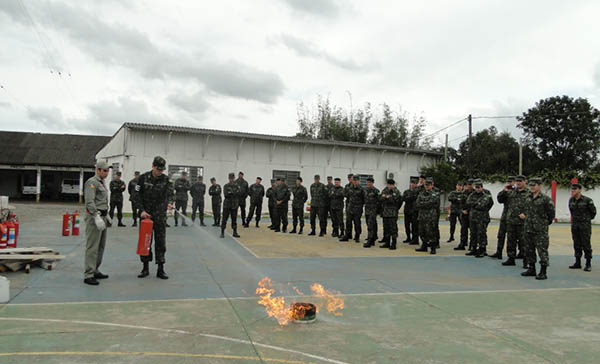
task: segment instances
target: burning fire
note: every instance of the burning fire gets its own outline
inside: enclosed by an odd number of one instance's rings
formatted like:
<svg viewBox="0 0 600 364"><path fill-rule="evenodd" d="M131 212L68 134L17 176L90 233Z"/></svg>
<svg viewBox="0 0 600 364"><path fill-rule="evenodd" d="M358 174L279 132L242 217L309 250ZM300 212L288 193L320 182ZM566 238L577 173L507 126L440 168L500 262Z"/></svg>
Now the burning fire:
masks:
<svg viewBox="0 0 600 364"><path fill-rule="evenodd" d="M272 286L271 278L265 277L258 283L258 287L256 290L256 294L260 295L259 304L264 306L269 317L274 317L281 326L286 325L290 322L304 317L305 309L302 305L294 305L295 301L287 305L283 296L275 296L276 291ZM320 284L314 283L310 288L316 296L324 299L327 311L337 316L341 316L344 305L344 301L339 295L339 293L327 290ZM298 294L303 295L296 287L293 287ZM319 310L319 305L317 305L317 313Z"/></svg>

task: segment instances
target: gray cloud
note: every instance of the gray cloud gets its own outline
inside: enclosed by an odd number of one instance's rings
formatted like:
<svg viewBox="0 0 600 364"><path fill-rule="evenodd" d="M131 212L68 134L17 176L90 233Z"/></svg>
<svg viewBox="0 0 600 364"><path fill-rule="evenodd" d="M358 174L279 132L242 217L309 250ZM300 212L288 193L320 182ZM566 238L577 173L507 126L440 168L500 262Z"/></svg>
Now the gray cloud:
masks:
<svg viewBox="0 0 600 364"><path fill-rule="evenodd" d="M0 101L0 107L5 108L9 108L11 107L11 103L2 101Z"/></svg>
<svg viewBox="0 0 600 364"><path fill-rule="evenodd" d="M333 0L284 0L291 8L297 11L310 14L326 17L334 17L339 15L341 9L337 2Z"/></svg>
<svg viewBox="0 0 600 364"><path fill-rule="evenodd" d="M280 42L300 56L321 59L341 68L348 70L356 70L361 68L361 66L351 59L343 59L335 56L324 50L320 49L313 43L307 40L283 33L280 38Z"/></svg>
<svg viewBox="0 0 600 364"><path fill-rule="evenodd" d="M188 112L193 113L203 113L210 107L210 103L206 101L204 93L199 92L190 95L185 93L179 93L173 94L168 96L167 99L170 103Z"/></svg>
<svg viewBox="0 0 600 364"><path fill-rule="evenodd" d="M21 6L19 1L0 1L0 11L3 12L15 21L24 24L28 22L28 20L24 11Z"/></svg>

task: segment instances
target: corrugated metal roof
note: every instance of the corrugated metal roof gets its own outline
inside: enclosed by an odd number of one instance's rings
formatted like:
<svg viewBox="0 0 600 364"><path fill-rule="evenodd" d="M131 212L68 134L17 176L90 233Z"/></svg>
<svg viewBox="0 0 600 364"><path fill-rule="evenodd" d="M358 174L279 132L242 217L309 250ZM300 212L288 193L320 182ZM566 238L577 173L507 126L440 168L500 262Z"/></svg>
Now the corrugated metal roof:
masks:
<svg viewBox="0 0 600 364"><path fill-rule="evenodd" d="M104 136L56 134L31 133L27 132L14 132L2 131L0 134L0 164L21 165L37 165L83 167L93 167L95 164L95 154L109 142L112 137Z"/></svg>
<svg viewBox="0 0 600 364"><path fill-rule="evenodd" d="M441 156L442 153L428 150L414 149L390 146L379 145L340 141L317 139L307 139L303 138L273 135L219 130L166 125L137 123L128 123L123 124L121 128L127 128L132 130L159 131L183 133L193 133L206 135L225 136L276 141L281 141L295 143L323 145L331 145L351 147L356 148L363 148L412 153L419 154L426 154L430 155Z"/></svg>

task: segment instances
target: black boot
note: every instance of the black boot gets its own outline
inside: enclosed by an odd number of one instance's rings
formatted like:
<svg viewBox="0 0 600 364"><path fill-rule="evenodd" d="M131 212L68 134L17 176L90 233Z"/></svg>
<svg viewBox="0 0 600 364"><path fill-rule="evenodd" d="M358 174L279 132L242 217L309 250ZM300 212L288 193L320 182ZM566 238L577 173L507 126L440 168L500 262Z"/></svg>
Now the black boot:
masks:
<svg viewBox="0 0 600 364"><path fill-rule="evenodd" d="M515 259L523 259L524 257L524 255L522 251L519 251Z"/></svg>
<svg viewBox="0 0 600 364"><path fill-rule="evenodd" d="M303 225L301 225L299 230L298 233L298 234L302 234L303 232Z"/></svg>
<svg viewBox="0 0 600 364"><path fill-rule="evenodd" d="M582 268L581 263L581 257L576 257L576 260L574 264L570 266L569 265L569 269L580 269Z"/></svg>
<svg viewBox="0 0 600 364"><path fill-rule="evenodd" d="M237 227L234 227L233 230L233 235L231 236L238 238L240 237L237 232Z"/></svg>
<svg viewBox="0 0 600 364"><path fill-rule="evenodd" d="M200 218L200 226L206 226L204 222L203 218Z"/></svg>
<svg viewBox="0 0 600 364"><path fill-rule="evenodd" d="M381 248L389 248L391 247L390 242L390 237L388 236L384 236L382 240L379 242L383 242L385 244L378 246Z"/></svg>
<svg viewBox="0 0 600 364"><path fill-rule="evenodd" d="M526 271L521 273L521 276L528 277L535 277L536 275L536 271L535 264L533 264L529 266L529 267Z"/></svg>
<svg viewBox="0 0 600 364"><path fill-rule="evenodd" d="M147 262L143 262L143 268L141 272L138 276L138 278L143 278L149 275L149 263Z"/></svg>
<svg viewBox="0 0 600 364"><path fill-rule="evenodd" d="M334 229L332 233L332 237L337 237L339 236L338 231L337 229Z"/></svg>
<svg viewBox="0 0 600 364"><path fill-rule="evenodd" d="M454 237L451 236L447 241L449 243L454 241Z"/></svg>
<svg viewBox="0 0 600 364"><path fill-rule="evenodd" d="M293 228L290 232L290 234L298 233L297 232L296 227L298 226L295 224L294 223Z"/></svg>
<svg viewBox="0 0 600 364"><path fill-rule="evenodd" d="M250 220L246 220L248 221L242 223L243 228L249 228L249 224Z"/></svg>
<svg viewBox="0 0 600 364"><path fill-rule="evenodd" d="M157 277L164 280L169 279L169 278L165 271L164 270L164 264L162 263L160 263L158 264Z"/></svg>
<svg viewBox="0 0 600 364"><path fill-rule="evenodd" d="M220 238L224 238L224 232L225 230L222 226L221 231Z"/></svg>
<svg viewBox="0 0 600 364"><path fill-rule="evenodd" d="M464 255L469 256L475 256L477 253L478 252L474 249L469 249L469 251Z"/></svg>
<svg viewBox="0 0 600 364"><path fill-rule="evenodd" d="M374 245L374 241L375 241L374 239L370 239L365 243L363 245L364 248L369 248Z"/></svg>
<svg viewBox="0 0 600 364"><path fill-rule="evenodd" d="M311 229L311 232L307 235L312 236L316 235L315 232L315 230L313 229Z"/></svg>
<svg viewBox="0 0 600 364"><path fill-rule="evenodd" d="M343 235L339 240L341 242L345 242L349 241L349 237L347 235Z"/></svg>
<svg viewBox="0 0 600 364"><path fill-rule="evenodd" d="M282 232L285 233L287 232L287 225L284 225L282 228Z"/></svg>
<svg viewBox="0 0 600 364"><path fill-rule="evenodd" d="M325 235L325 231L323 230L321 230L319 234L319 237L323 237Z"/></svg>
<svg viewBox="0 0 600 364"><path fill-rule="evenodd" d="M487 255L486 250L486 248L481 248L477 250L476 253L475 257L478 258L482 258L486 256Z"/></svg>
<svg viewBox="0 0 600 364"><path fill-rule="evenodd" d="M490 256L490 258L493 258L502 259L502 252L498 251L496 253Z"/></svg>
<svg viewBox="0 0 600 364"><path fill-rule="evenodd" d="M436 253L436 244L432 244L430 247L430 253L431 255L435 255Z"/></svg>
<svg viewBox="0 0 600 364"><path fill-rule="evenodd" d="M415 249L415 251L420 252L427 252L428 250L428 244L424 242L423 243L420 248Z"/></svg>
<svg viewBox="0 0 600 364"><path fill-rule="evenodd" d="M137 221L134 220L134 224L133 222L132 227L137 227Z"/></svg>
<svg viewBox="0 0 600 364"><path fill-rule="evenodd" d="M541 265L539 274L536 276L536 280L546 280L547 278L547 266L545 265Z"/></svg>
<svg viewBox="0 0 600 364"><path fill-rule="evenodd" d="M462 251L466 250L465 244L460 243L458 246L453 249L453 250L457 251L464 250Z"/></svg>
<svg viewBox="0 0 600 364"><path fill-rule="evenodd" d="M397 238L396 236L392 236L391 240L391 244L390 245L389 250L396 250L397 246Z"/></svg>
<svg viewBox="0 0 600 364"><path fill-rule="evenodd" d="M355 235L354 241L357 243L360 243L360 235Z"/></svg>
<svg viewBox="0 0 600 364"><path fill-rule="evenodd" d="M591 272L591 258L586 258L586 262L585 266L584 271L589 272Z"/></svg>
<svg viewBox="0 0 600 364"><path fill-rule="evenodd" d="M259 221L256 221L255 227L257 228L261 227L259 225Z"/></svg>
<svg viewBox="0 0 600 364"><path fill-rule="evenodd" d="M504 266L514 266L516 265L515 260L514 258L508 257L508 259L504 262L501 264Z"/></svg>
<svg viewBox="0 0 600 364"><path fill-rule="evenodd" d="M407 237L403 242L404 243L409 243L413 240L408 236Z"/></svg>

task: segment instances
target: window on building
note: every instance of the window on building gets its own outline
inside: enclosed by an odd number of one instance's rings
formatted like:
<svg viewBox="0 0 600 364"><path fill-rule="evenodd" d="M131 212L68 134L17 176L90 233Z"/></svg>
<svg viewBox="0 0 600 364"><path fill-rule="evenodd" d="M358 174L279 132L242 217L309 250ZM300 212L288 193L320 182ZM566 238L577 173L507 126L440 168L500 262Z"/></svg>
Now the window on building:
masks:
<svg viewBox="0 0 600 364"><path fill-rule="evenodd" d="M372 179L373 177L373 175L371 174L361 174L359 175L360 185L363 187L367 187L367 178L371 177Z"/></svg>
<svg viewBox="0 0 600 364"><path fill-rule="evenodd" d="M287 184L291 184L290 183L291 180L293 184L295 181L300 175L300 172L298 171L275 170L274 170L273 171L273 179L281 178L285 178Z"/></svg>
<svg viewBox="0 0 600 364"><path fill-rule="evenodd" d="M203 167L197 166L170 165L168 167L168 175L171 177L175 175L181 175L181 172L187 172L189 178L191 182L195 182L198 178L198 177L203 176Z"/></svg>

